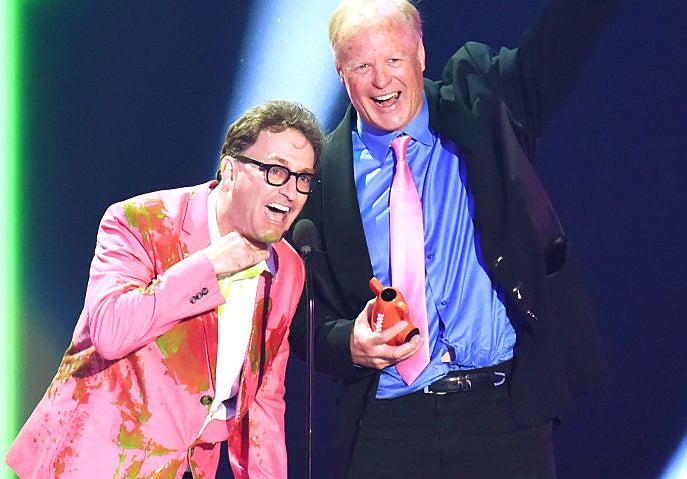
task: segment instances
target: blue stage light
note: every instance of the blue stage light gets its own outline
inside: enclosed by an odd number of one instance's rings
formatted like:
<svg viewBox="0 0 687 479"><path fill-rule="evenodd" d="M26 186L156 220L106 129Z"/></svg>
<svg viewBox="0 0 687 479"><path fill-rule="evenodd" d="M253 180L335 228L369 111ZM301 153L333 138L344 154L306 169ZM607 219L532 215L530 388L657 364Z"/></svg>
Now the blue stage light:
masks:
<svg viewBox="0 0 687 479"><path fill-rule="evenodd" d="M228 125L247 109L265 101L280 98L299 102L308 108L324 123L345 93L335 72L332 53L328 40L328 21L339 0L323 0L315 2L303 0L285 2L273 0L262 0L254 3L249 20L239 62L236 80L233 87L228 110Z"/></svg>
<svg viewBox="0 0 687 479"><path fill-rule="evenodd" d="M676 451L660 479L681 479L687 477L687 436L685 436Z"/></svg>

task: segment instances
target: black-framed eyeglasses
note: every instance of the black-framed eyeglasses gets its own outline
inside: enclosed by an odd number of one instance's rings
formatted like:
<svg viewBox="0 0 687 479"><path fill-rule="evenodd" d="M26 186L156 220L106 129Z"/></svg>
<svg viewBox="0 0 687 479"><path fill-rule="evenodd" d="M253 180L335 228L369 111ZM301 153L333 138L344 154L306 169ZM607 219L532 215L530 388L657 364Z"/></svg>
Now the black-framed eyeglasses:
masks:
<svg viewBox="0 0 687 479"><path fill-rule="evenodd" d="M281 165L264 163L246 156L238 155L236 159L244 163L248 163L256 165L265 173L265 181L272 186L281 186L287 183L292 175L296 178L296 190L303 194L310 194L315 186L320 180L311 173L296 173Z"/></svg>

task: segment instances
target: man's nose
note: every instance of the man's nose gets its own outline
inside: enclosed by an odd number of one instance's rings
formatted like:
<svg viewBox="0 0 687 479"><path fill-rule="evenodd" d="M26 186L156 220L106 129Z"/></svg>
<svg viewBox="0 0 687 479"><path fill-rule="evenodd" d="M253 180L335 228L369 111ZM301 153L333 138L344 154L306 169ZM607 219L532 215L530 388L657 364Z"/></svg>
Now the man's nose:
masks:
<svg viewBox="0 0 687 479"><path fill-rule="evenodd" d="M375 68L373 77L372 81L374 86L377 88L382 88L386 87L389 83L391 79L391 75L389 71L383 66Z"/></svg>
<svg viewBox="0 0 687 479"><path fill-rule="evenodd" d="M286 182L282 185L278 187L279 192L291 200L295 199L295 198L299 193L297 190L297 178L295 175L291 175Z"/></svg>

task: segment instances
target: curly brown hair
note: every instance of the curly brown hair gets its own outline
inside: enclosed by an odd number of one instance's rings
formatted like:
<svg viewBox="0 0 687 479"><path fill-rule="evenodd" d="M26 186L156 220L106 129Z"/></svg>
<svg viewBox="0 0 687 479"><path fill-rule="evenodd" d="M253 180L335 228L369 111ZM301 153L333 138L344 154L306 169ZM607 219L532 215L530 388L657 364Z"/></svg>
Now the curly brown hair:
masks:
<svg viewBox="0 0 687 479"><path fill-rule="evenodd" d="M313 113L299 103L285 100L273 100L251 108L247 111L228 128L225 141L221 151L220 159L227 155L234 157L241 154L256 142L260 132L267 130L277 133L282 132L290 128L297 130L303 134L314 150L315 162L314 167L317 168L324 138L323 130ZM217 180L221 180L221 172L218 168L217 175Z"/></svg>

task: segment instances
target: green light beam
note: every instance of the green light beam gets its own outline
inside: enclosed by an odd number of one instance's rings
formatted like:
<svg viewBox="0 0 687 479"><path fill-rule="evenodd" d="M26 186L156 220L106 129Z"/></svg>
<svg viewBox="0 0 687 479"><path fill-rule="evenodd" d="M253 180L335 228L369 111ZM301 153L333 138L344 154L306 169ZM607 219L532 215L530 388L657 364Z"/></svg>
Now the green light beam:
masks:
<svg viewBox="0 0 687 479"><path fill-rule="evenodd" d="M0 468L0 477L8 479L15 477L4 463L4 457L18 430L18 414L19 400L18 373L20 348L18 327L19 319L19 265L21 257L19 243L20 232L19 187L20 178L18 164L20 138L19 99L19 37L18 18L19 0L14 0L0 1L0 244L2 248L2 260L0 260L0 289L3 293L4 298L0 305L0 397L3 401L2 408L3 419L0 423L0 457L4 465Z"/></svg>

